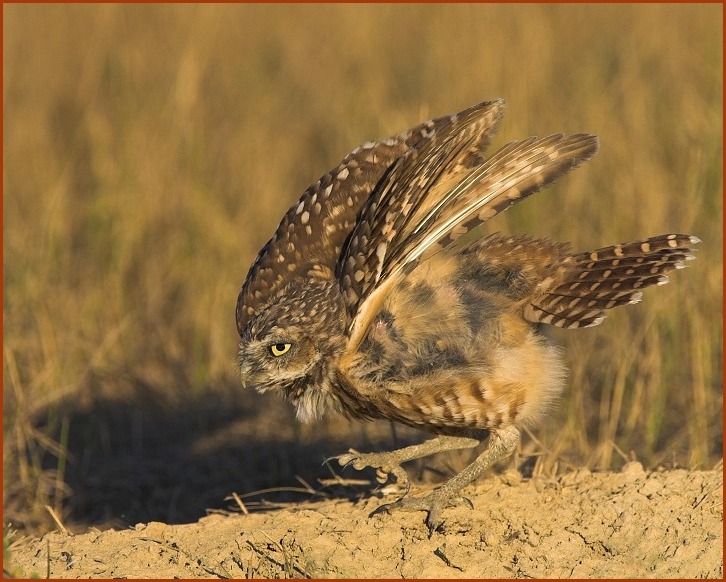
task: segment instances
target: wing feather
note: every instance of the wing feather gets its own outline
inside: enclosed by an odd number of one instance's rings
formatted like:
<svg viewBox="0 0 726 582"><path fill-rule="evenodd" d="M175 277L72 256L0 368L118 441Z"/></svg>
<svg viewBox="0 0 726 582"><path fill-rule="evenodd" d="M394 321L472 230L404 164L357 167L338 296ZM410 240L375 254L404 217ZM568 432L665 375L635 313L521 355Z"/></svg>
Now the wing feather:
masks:
<svg viewBox="0 0 726 582"><path fill-rule="evenodd" d="M260 251L251 267L237 300L236 317L238 332L242 334L249 321L266 307L267 303L274 300L275 293L296 277L305 277L310 268L319 273L332 273L339 261L344 244L356 223L356 219L377 185L402 156L439 141L440 135L469 130L477 137L470 153L462 158L463 167L478 164L477 152L486 147L502 115L504 104L501 99L478 104L458 114L432 119L391 137L362 145L346 156L341 163L308 188L284 216L274 235Z"/></svg>
<svg viewBox="0 0 726 582"><path fill-rule="evenodd" d="M384 176L365 206L343 252L338 267L338 274L351 320L349 353L356 349L389 290L422 261L447 248L462 236L505 209L539 190L595 155L598 149L597 137L589 134L553 135L540 139L534 137L505 145L486 161L482 155L476 165L464 162L476 143L476 134L465 127L458 131L451 131L400 158Z"/></svg>

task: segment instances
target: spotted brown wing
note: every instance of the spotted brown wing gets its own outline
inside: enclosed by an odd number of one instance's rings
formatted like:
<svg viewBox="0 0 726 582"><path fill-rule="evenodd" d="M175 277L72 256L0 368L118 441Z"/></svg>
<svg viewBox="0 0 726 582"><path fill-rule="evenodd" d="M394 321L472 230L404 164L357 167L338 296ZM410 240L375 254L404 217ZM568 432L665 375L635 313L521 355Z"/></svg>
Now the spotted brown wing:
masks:
<svg viewBox="0 0 726 582"><path fill-rule="evenodd" d="M598 148L597 137L588 134L554 135L540 139L534 137L506 145L490 158L471 167L462 163L475 138L463 128L400 158L382 180L364 208L339 264L341 282L351 319L349 351L354 351L391 287L423 260L453 244L457 239L508 207L532 194L595 155Z"/></svg>
<svg viewBox="0 0 726 582"><path fill-rule="evenodd" d="M332 275L346 239L355 225L357 216L378 183L395 161L408 152L422 147L434 140L438 134L447 132L449 127L458 125L455 117L443 116L423 123L413 128L386 139L364 144L354 150L334 169L327 173L305 191L298 201L288 210L273 236L261 250L250 269L237 301L236 318L238 331L241 335L250 319L274 299L274 294L297 276L305 276L310 270L319 271L325 276ZM475 105L470 110L486 110L487 127L480 132L479 141L483 143L488 140L501 114L504 103L500 100ZM470 163L476 163L476 158L472 157Z"/></svg>

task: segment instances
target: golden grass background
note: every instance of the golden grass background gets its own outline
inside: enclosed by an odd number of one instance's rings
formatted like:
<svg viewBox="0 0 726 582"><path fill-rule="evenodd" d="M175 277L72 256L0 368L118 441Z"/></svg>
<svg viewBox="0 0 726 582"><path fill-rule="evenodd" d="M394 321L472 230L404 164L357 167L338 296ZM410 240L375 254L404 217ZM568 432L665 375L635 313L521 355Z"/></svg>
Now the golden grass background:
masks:
<svg viewBox="0 0 726 582"><path fill-rule="evenodd" d="M579 251L667 232L691 232L703 239L698 257L667 286L647 291L641 304L614 312L598 329L554 334L567 350L572 375L560 407L523 447L519 466L532 472L576 467L615 468L633 456L648 466L712 467L722 456L722 190L723 6L719 5L24 5L3 5L4 499L5 527L38 532L55 526L48 508L69 527L157 520L176 522L198 518L206 507L225 507L225 495L330 475L319 461L352 445L390 447L390 429L387 424L361 425L331 419L315 427L297 426L287 406L240 389L235 364L234 301L254 255L301 192L357 145L488 98L505 97L509 109L494 146L531 135L584 131L600 135L601 152L590 164L492 222L492 229L570 240ZM421 469L422 479L441 478Z"/></svg>

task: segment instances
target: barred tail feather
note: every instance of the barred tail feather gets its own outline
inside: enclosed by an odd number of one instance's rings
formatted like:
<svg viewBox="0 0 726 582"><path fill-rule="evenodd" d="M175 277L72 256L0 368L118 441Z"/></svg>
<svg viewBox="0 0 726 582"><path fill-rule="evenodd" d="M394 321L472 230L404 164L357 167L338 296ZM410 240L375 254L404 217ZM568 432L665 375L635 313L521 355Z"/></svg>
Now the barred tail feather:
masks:
<svg viewBox="0 0 726 582"><path fill-rule="evenodd" d="M679 234L668 234L630 243L611 246L594 251L570 255L561 264L552 275L540 283L533 297L524 309L524 317L530 321L544 323L566 328L590 327L601 323L605 316L604 311L611 308L640 301L642 294L641 289L653 285L661 285L670 281L665 273L685 267L685 261L695 259L692 246L701 241L695 236Z"/></svg>

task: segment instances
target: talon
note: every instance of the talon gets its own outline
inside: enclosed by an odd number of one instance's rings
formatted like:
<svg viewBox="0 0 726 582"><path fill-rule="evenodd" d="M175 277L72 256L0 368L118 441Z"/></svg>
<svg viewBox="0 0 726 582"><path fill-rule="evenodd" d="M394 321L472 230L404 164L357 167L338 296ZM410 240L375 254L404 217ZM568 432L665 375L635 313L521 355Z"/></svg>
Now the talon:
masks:
<svg viewBox="0 0 726 582"><path fill-rule="evenodd" d="M371 518L377 515L384 513L390 513L386 505L381 505L368 514L368 518Z"/></svg>
<svg viewBox="0 0 726 582"><path fill-rule="evenodd" d="M396 504L395 503L393 504L383 504L379 506L371 512L368 516L368 518L372 518L373 516L378 515L383 513L390 514L391 512L391 506Z"/></svg>
<svg viewBox="0 0 726 582"><path fill-rule="evenodd" d="M337 461L339 465L340 466L344 468L350 463L352 459L348 458L348 455L341 455L336 457L332 457L331 460L337 460Z"/></svg>
<svg viewBox="0 0 726 582"><path fill-rule="evenodd" d="M349 449L349 452L336 456L331 457L327 460L337 460L341 467L345 467L355 460L360 457L360 453L353 449Z"/></svg>
<svg viewBox="0 0 726 582"><path fill-rule="evenodd" d="M470 510L474 510L474 506L472 502L468 498L461 496L463 497L460 497L461 502L467 506Z"/></svg>
<svg viewBox="0 0 726 582"><path fill-rule="evenodd" d="M429 530L429 538L431 538L433 533L436 531L443 533L444 529L444 520L440 516L440 510L436 509L431 509L428 516L426 520L426 524Z"/></svg>

